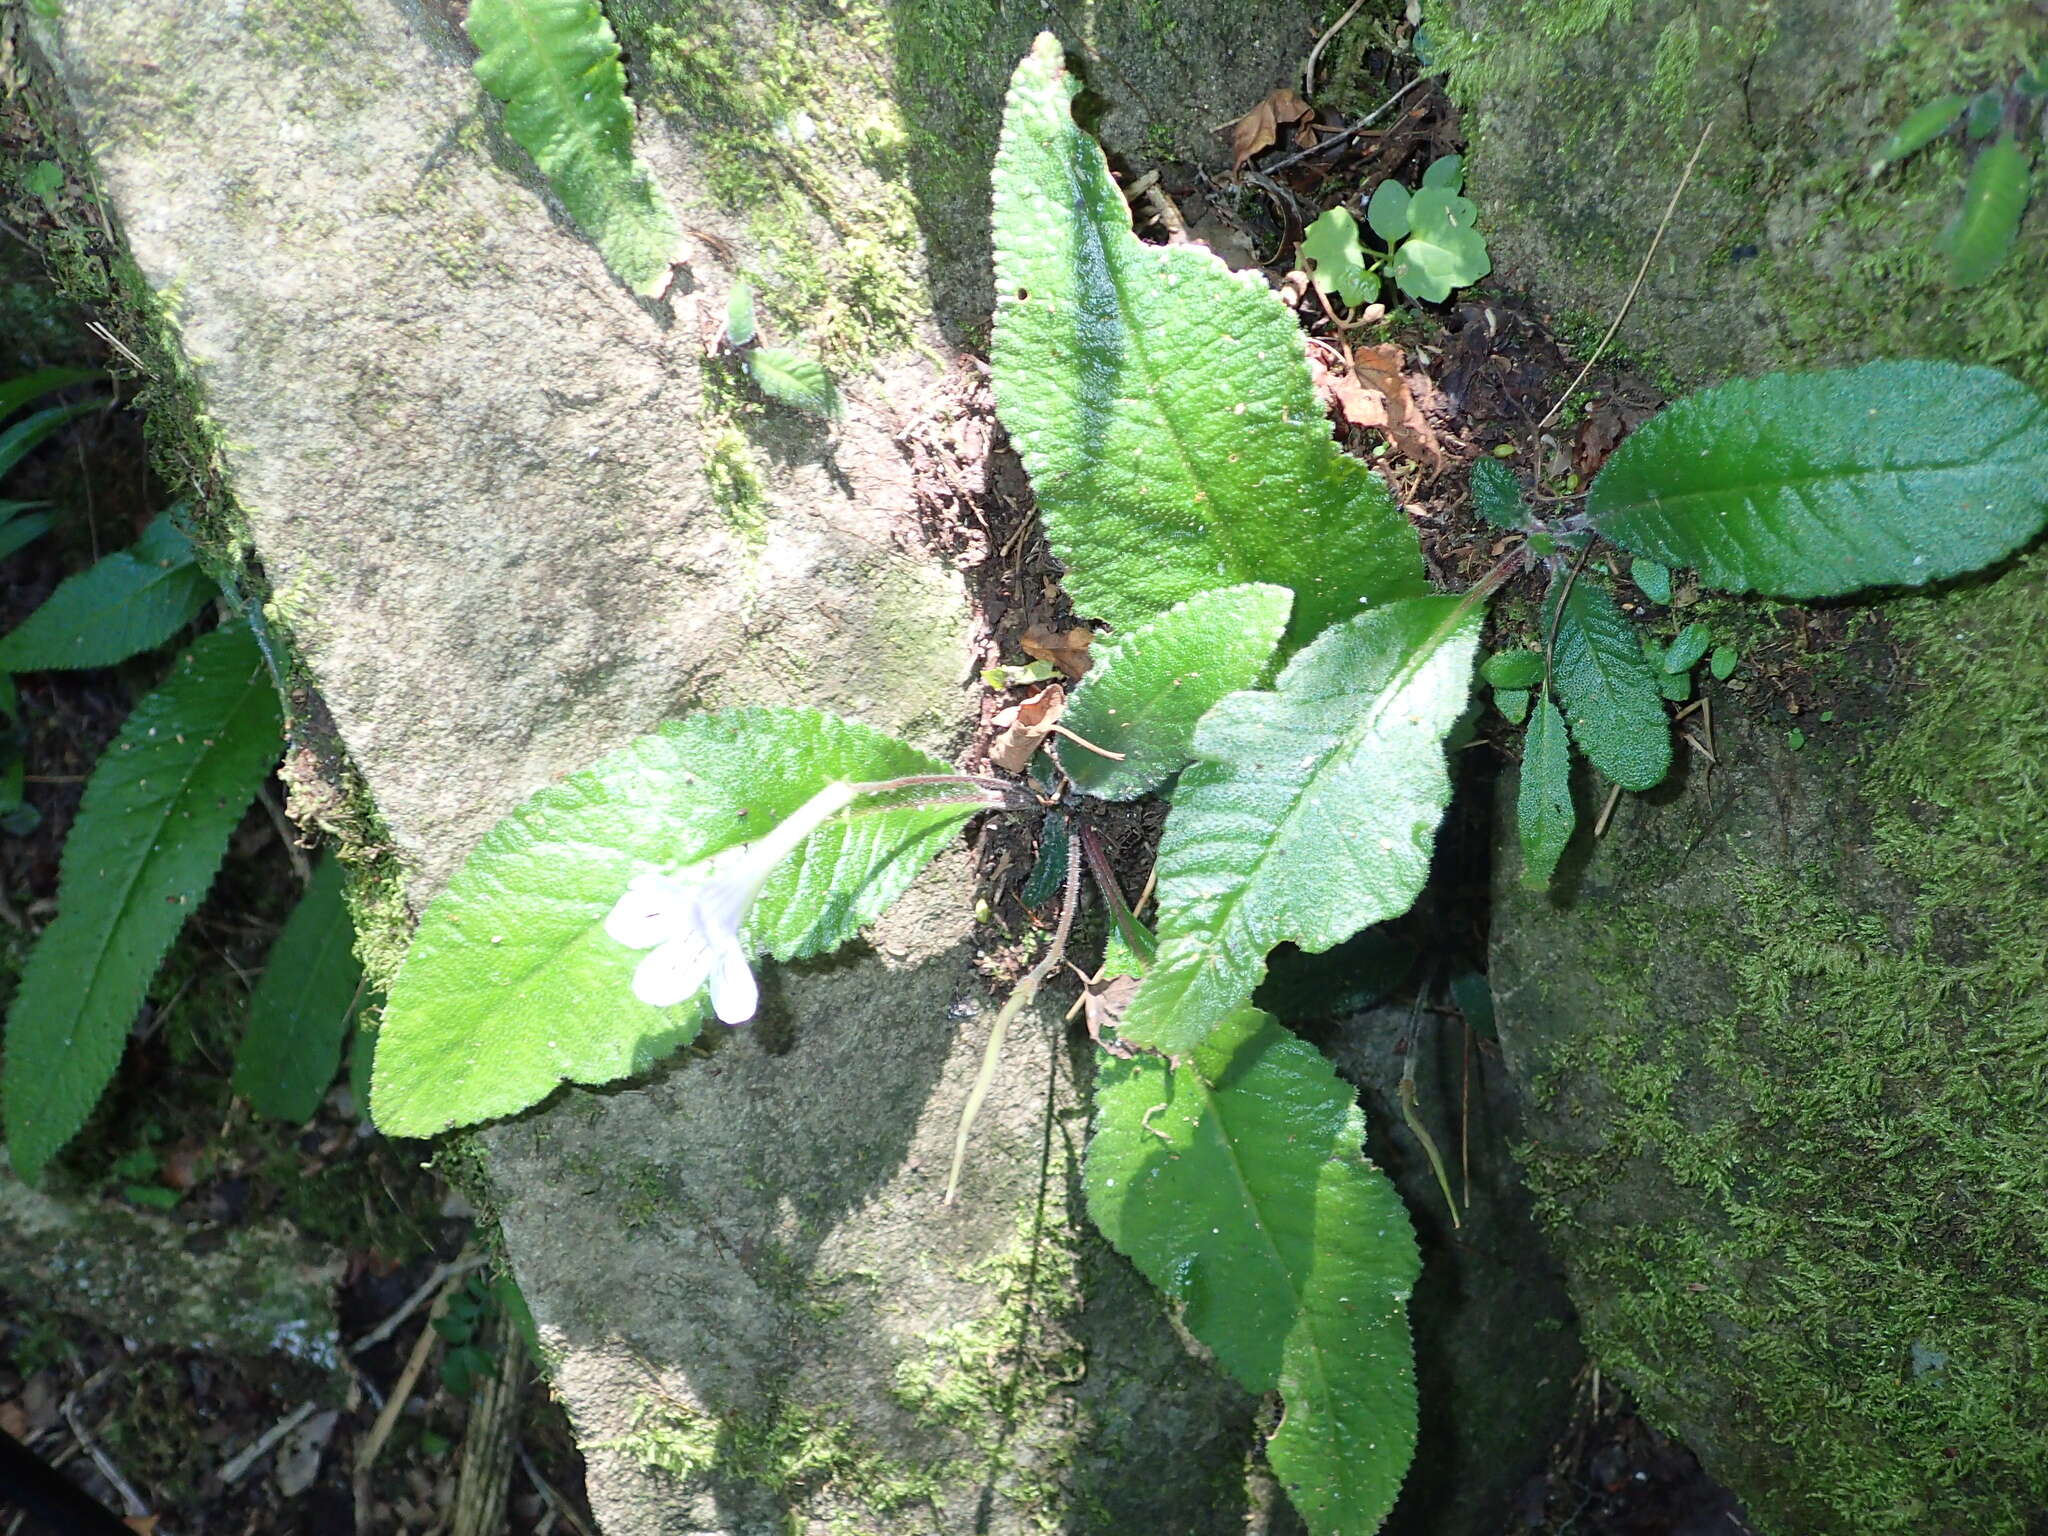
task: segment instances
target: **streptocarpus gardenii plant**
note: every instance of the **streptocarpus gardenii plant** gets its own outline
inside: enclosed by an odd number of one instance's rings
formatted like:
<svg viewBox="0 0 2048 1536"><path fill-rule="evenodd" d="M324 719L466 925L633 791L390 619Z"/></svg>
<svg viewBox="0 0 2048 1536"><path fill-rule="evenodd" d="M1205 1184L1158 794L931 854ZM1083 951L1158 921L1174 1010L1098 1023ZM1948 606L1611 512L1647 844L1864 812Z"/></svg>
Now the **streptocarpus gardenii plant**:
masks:
<svg viewBox="0 0 2048 1536"><path fill-rule="evenodd" d="M373 1111L384 1130L417 1136L528 1107L563 1081L601 1082L637 1071L696 1034L708 992L728 1019L750 998L749 959L823 954L881 912L972 811L993 807L1048 814L1041 891L1067 890L1055 943L1018 992L1036 987L1063 946L1083 866L1111 910L1113 969L1143 980L1105 1032L1085 1182L1093 1221L1181 1309L1184 1323L1242 1383L1285 1404L1266 1454L1316 1536L1373 1532L1397 1496L1417 1432L1405 1304L1420 1264L1392 1185L1365 1159L1355 1099L1324 1058L1251 1003L1275 944L1324 951L1415 901L1449 792L1443 742L1470 692L1484 593L1430 593L1415 534L1374 472L1338 451L1312 388L1299 328L1258 274L1235 274L1199 245L1143 246L1100 151L1072 120L1073 82L1056 39L1042 35L1013 78L994 178L997 305L992 353L998 412L1024 459L1077 608L1114 629L1070 704L1068 741L1039 782L962 774L870 729L809 710L734 710L676 721L534 797L492 831L428 911L391 996L377 1055ZM1657 559L1697 564L1731 586L1778 587L1803 559L1849 585L1955 573L2023 543L2048 513L2048 455L2034 397L1991 371L1891 364L1902 372L1823 374L1697 396L1643 429L1595 485L1584 528L1530 526L1509 483L1502 513L1530 535L1486 584L1602 533ZM1558 591L1560 636L1548 668L1586 746L1643 783L1662 775L1647 713L1612 705L1624 678L1592 584ZM1157 857L1156 930L1131 915L1090 823L1100 803L1163 790L1170 807ZM1962 435L1943 466L1903 424L1961 385L2015 412L2002 431ZM1567 749L1545 685L1524 783L1556 784ZM1551 796L1536 807L1552 826L1571 809Z"/></svg>

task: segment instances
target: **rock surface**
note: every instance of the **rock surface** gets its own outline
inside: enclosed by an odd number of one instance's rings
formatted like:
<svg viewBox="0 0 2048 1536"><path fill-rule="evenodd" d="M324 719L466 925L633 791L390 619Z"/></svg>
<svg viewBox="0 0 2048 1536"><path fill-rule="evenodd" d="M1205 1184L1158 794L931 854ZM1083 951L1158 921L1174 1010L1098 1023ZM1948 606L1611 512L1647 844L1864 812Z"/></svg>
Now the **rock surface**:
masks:
<svg viewBox="0 0 2048 1536"><path fill-rule="evenodd" d="M198 10L163 0L106 0L33 23L134 258L130 303L162 306L191 367L160 381L159 425L197 480L224 484L216 549L263 607L294 671L296 805L342 832L373 871L356 889L369 961L388 972L414 912L506 808L671 713L730 702L814 702L949 751L962 736L971 628L960 579L913 549L914 486L896 440L932 395L945 335L973 339L985 309L986 172L1004 78L1045 17L981 3L779 8L622 0L608 8L625 44L646 156L695 237L694 255L664 302L638 302L614 283L500 129L448 0L242 0ZM1253 1404L1186 1353L1144 1286L1075 1223L1076 1083L1055 1023L1019 1029L982 1121L960 1206L934 1198L993 1009L974 961L970 877L956 858L919 885L867 954L771 974L761 1025L670 1062L642 1084L575 1093L467 1143L591 1460L591 1496L609 1532L1022 1529L1235 1531L1274 1495L1245 1483ZM1313 27L1302 8L1186 1L1091 11L1076 37L1119 143L1215 152L1208 128L1291 75ZM841 377L849 413L829 432L766 405L704 351L736 274L755 282L769 336L821 354Z"/></svg>

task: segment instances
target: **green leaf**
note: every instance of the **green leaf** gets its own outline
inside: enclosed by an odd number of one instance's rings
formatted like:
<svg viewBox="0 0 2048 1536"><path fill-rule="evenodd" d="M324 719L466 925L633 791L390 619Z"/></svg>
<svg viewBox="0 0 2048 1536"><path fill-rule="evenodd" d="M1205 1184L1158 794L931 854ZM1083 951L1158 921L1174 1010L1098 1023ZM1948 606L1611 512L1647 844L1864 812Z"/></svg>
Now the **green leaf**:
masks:
<svg viewBox="0 0 2048 1536"><path fill-rule="evenodd" d="M1526 689L1535 687L1543 678L1546 669L1543 653L1532 649L1518 649L1494 653L1481 665L1481 676L1493 688Z"/></svg>
<svg viewBox="0 0 2048 1536"><path fill-rule="evenodd" d="M2031 160L2010 132L1977 156L1967 183L1962 206L1936 242L1936 249L1949 257L1949 285L1959 288L1974 287L1990 279L2005 262L2017 237L2021 218L2030 196Z"/></svg>
<svg viewBox="0 0 2048 1536"><path fill-rule="evenodd" d="M1877 362L1859 368L1735 381L1684 398L1641 427L1612 455L1590 489L1587 512L1600 534L1669 566L1695 566L1708 586L1794 598L1834 596L1877 585L1920 585L1987 565L2035 536L2048 514L2048 410L2028 387L1996 369L1935 362Z"/></svg>
<svg viewBox="0 0 2048 1536"><path fill-rule="evenodd" d="M1253 1009L1229 1015L1211 1039L1179 1067L1155 1057L1103 1058L1096 1086L1096 1123L1084 1174L1090 1214L1107 1239L1183 1309L1183 1323L1252 1392L1279 1390L1286 1412L1266 1451L1272 1468L1314 1536L1370 1536L1391 1508L1413 1453L1417 1412L1406 1304L1421 1267L1411 1227L1391 1182L1360 1154L1365 1129L1351 1090L1320 1054Z"/></svg>
<svg viewBox="0 0 2048 1536"><path fill-rule="evenodd" d="M1493 694L1493 703L1500 714L1512 724L1521 724L1528 716L1532 694L1529 689L1496 689Z"/></svg>
<svg viewBox="0 0 2048 1536"><path fill-rule="evenodd" d="M1528 530L1533 524L1533 518L1513 473L1496 458L1483 457L1474 461L1469 472L1469 486L1474 508L1488 523L1504 531L1514 532Z"/></svg>
<svg viewBox="0 0 2048 1536"><path fill-rule="evenodd" d="M943 763L869 728L809 709L748 709L691 715L637 739L586 770L539 791L489 831L425 914L389 998L377 1037L372 1106L377 1127L391 1135L420 1136L525 1109L565 1081L600 1083L642 1071L697 1035L702 999L663 1010L636 1000L630 979L642 955L607 938L603 921L636 873L693 863L760 836L834 781L858 782L949 771ZM770 878L747 922L747 947L786 960L831 951L879 914L948 840L971 808L877 809L861 804L817 830Z"/></svg>
<svg viewBox="0 0 2048 1536"><path fill-rule="evenodd" d="M1179 1054L1248 1002L1265 970L1267 951L1284 940L1316 953L1410 907L1425 879L1436 828L1451 792L1443 743L1469 695L1480 613L1452 598L1423 598L1370 611L1327 631L1285 667L1272 691L1233 693L1203 717L1194 737L1198 761L1177 784L1156 864L1159 880L1158 958L1125 1019L1124 1034L1132 1042Z"/></svg>
<svg viewBox="0 0 2048 1536"><path fill-rule="evenodd" d="M473 66L479 82L504 105L505 131L529 153L576 224L590 236L612 273L639 295L660 296L684 247L681 229L659 185L633 152L634 117L614 33L595 0L470 0L465 29L481 55Z"/></svg>
<svg viewBox="0 0 2048 1536"><path fill-rule="evenodd" d="M842 411L840 398L831 376L822 363L808 356L786 348L759 347L745 354L750 376L762 391L777 401L811 415L830 420L838 418Z"/></svg>
<svg viewBox="0 0 2048 1536"><path fill-rule="evenodd" d="M1557 619L1552 654L1552 681L1570 720L1572 737L1595 766L1612 781L1631 791L1647 790L1663 780L1671 764L1670 727L1659 689L1659 671L1645 656L1635 631L1600 585L1583 571L1570 585ZM1545 611L1554 611L1558 596L1554 587Z"/></svg>
<svg viewBox="0 0 2048 1536"><path fill-rule="evenodd" d="M1420 184L1426 189L1440 189L1454 194L1461 191L1463 182L1463 158L1456 154L1447 154L1436 159L1425 170Z"/></svg>
<svg viewBox="0 0 2048 1536"><path fill-rule="evenodd" d="M1736 647L1724 644L1715 648L1709 660L1709 671L1716 680L1725 681L1731 676L1739 664L1739 652Z"/></svg>
<svg viewBox="0 0 2048 1536"><path fill-rule="evenodd" d="M4 478L30 451L61 426L83 415L102 409L108 403L98 398L63 406L51 407L24 418L0 433L0 478Z"/></svg>
<svg viewBox="0 0 2048 1536"><path fill-rule="evenodd" d="M1321 214L1308 229L1299 249L1300 260L1310 265L1313 281L1322 292L1337 291L1348 305L1360 306L1376 300L1380 286L1378 274L1368 268L1355 217L1343 207L1334 207Z"/></svg>
<svg viewBox="0 0 2048 1536"><path fill-rule="evenodd" d="M1426 187L1410 198L1407 214L1412 234L1393 255L1387 270L1404 292L1427 302L1441 302L1456 288L1468 286L1492 271L1484 239L1475 228L1477 208L1470 200L1441 187Z"/></svg>
<svg viewBox="0 0 2048 1536"><path fill-rule="evenodd" d="M1706 653L1711 643L1711 629L1707 624L1694 622L1686 625L1672 642L1662 659L1662 669L1668 674L1682 674L1688 672Z"/></svg>
<svg viewBox="0 0 2048 1536"><path fill-rule="evenodd" d="M1546 888L1575 828L1575 812L1570 789L1570 757L1564 720L1547 695L1538 700L1525 737L1517 796L1518 835L1523 857L1523 885L1533 889Z"/></svg>
<svg viewBox="0 0 2048 1536"><path fill-rule="evenodd" d="M1028 468L1054 550L1067 566L1066 587L1079 610L1127 631L1198 591L1252 581L1282 586L1296 593L1289 637L1299 643L1360 607L1426 592L1415 531L1373 470L1339 452L1310 380L1301 328L1258 273L1235 274L1197 244L1149 247L1138 242L1099 148L1073 121L1069 103L1079 87L1067 76L1058 41L1042 34L1014 77L994 173L997 300L992 359L998 413Z"/></svg>
<svg viewBox="0 0 2048 1536"><path fill-rule="evenodd" d="M10 555L47 531L54 523L53 515L43 512L29 512L24 515L19 510L40 504L23 502L9 504L10 509L0 520L0 559Z"/></svg>
<svg viewBox="0 0 2048 1536"><path fill-rule="evenodd" d="M0 641L0 670L12 672L107 666L161 645L194 619L218 590L198 564L192 547L167 511L155 518L130 549L114 553L61 583L46 601Z"/></svg>
<svg viewBox="0 0 2048 1536"><path fill-rule="evenodd" d="M1632 561L1629 574L1643 594L1652 601L1662 605L1669 605L1672 595L1671 572L1668 567L1647 558L1637 558Z"/></svg>
<svg viewBox="0 0 2048 1536"><path fill-rule="evenodd" d="M2005 99L2002 91L1991 89L1979 93L1969 104L1965 129L1967 138L1973 141L1989 138L1998 128L2002 119Z"/></svg>
<svg viewBox="0 0 2048 1536"><path fill-rule="evenodd" d="M92 773L62 857L57 915L31 950L7 1023L7 1050L0 1068L0 1100L12 1162L24 1178L33 1178L83 1123L112 1074L151 977L177 931L205 896L232 831L282 750L279 702L252 636L237 624L200 637L160 688L140 702Z"/></svg>
<svg viewBox="0 0 2048 1536"><path fill-rule="evenodd" d="M1225 695L1259 684L1285 629L1292 598L1284 588L1245 584L1198 594L1097 650L1095 662L1073 697L1062 723L1081 738L1125 757L1118 762L1063 742L1056 751L1062 768L1084 792L1109 800L1128 800L1159 786L1189 763L1196 723Z"/></svg>
<svg viewBox="0 0 2048 1536"><path fill-rule="evenodd" d="M1683 703L1690 699L1693 689L1692 675L1689 671L1676 674L1665 673L1659 675L1658 684L1661 697L1670 702Z"/></svg>
<svg viewBox="0 0 2048 1536"><path fill-rule="evenodd" d="M338 859L324 859L271 949L250 1004L248 1021L235 1063L232 1087L260 1113L297 1124L312 1118L340 1066L344 1040L358 1000L362 971L354 951L354 927L344 900L344 870Z"/></svg>
<svg viewBox="0 0 2048 1536"><path fill-rule="evenodd" d="M103 370L72 367L46 367L11 379L0 381L0 420L4 418L39 396L76 384L98 380L104 377ZM104 405L106 401L95 401L92 406Z"/></svg>
<svg viewBox="0 0 2048 1536"><path fill-rule="evenodd" d="M1389 177L1382 181L1375 190L1367 206L1367 222L1376 235L1390 247L1408 235L1410 229L1409 214L1410 193L1406 186Z"/></svg>
<svg viewBox="0 0 2048 1536"><path fill-rule="evenodd" d="M1886 165L1913 154L1949 128L1963 112L1967 100L1961 94L1951 94L1926 104L1910 115L1873 158L1869 173L1874 176Z"/></svg>
<svg viewBox="0 0 2048 1536"><path fill-rule="evenodd" d="M1063 812L1053 811L1046 815L1040 834L1037 859L1018 897L1025 908L1039 907L1063 892L1069 865L1070 840L1068 819Z"/></svg>
<svg viewBox="0 0 2048 1536"><path fill-rule="evenodd" d="M751 286L742 279L734 283L728 295L726 328L728 341L735 347L745 347L755 340L757 333L756 314Z"/></svg>

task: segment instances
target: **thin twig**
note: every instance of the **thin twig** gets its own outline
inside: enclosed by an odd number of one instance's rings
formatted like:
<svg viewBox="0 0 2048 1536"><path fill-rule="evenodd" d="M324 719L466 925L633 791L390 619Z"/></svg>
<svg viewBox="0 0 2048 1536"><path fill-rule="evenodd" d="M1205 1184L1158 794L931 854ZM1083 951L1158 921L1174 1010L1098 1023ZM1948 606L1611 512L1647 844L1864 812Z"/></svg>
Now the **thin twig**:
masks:
<svg viewBox="0 0 2048 1536"><path fill-rule="evenodd" d="M1076 856L1073 833L1069 833L1067 874L1061 912L1051 944L1043 958L1021 979L994 1021L979 1070L965 1102L956 1135L954 1154L942 1203L950 1206L956 1198L971 1129L991 1088L1000 1060L1001 1049L1009 1026L1061 962L1078 904L1081 859Z"/></svg>
<svg viewBox="0 0 2048 1536"><path fill-rule="evenodd" d="M520 1445L516 1449L518 1458L530 1481L538 1492L551 1513L560 1517L584 1536L598 1535L568 1501L552 1487L540 1473L524 1446Z"/></svg>
<svg viewBox="0 0 2048 1536"><path fill-rule="evenodd" d="M1597 819L1592 834L1596 840L1603 837L1617 804L1622 790L1622 785L1616 784L1611 787L1609 794Z"/></svg>
<svg viewBox="0 0 2048 1536"><path fill-rule="evenodd" d="M309 1400L275 1424L255 1441L222 1465L218 1475L223 1484L231 1486L245 1476L258 1460L301 1423L316 1411L316 1404Z"/></svg>
<svg viewBox="0 0 2048 1536"><path fill-rule="evenodd" d="M357 1451L352 1479L357 1536L372 1536L373 1506L370 1477L373 1467L429 1357L439 1335L432 1325L445 1311L448 1301L463 1281L459 1274L450 1277L435 1297L426 1323L420 1330L404 1366L384 1406Z"/></svg>
<svg viewBox="0 0 2048 1536"><path fill-rule="evenodd" d="M1362 7L1366 0L1352 0L1351 4L1338 20L1322 34L1310 52L1304 64L1302 97L1306 100L1312 98L1314 93L1313 81L1316 65L1325 47L1343 27L1349 23Z"/></svg>
<svg viewBox="0 0 2048 1536"><path fill-rule="evenodd" d="M400 1307L369 1333L347 1347L350 1355L360 1355L388 1338L423 1304L428 1301L447 1280L464 1275L486 1263L485 1255L467 1252L439 1266L401 1303Z"/></svg>
<svg viewBox="0 0 2048 1536"><path fill-rule="evenodd" d="M1356 123L1321 140L1316 144L1263 169L1263 173L1269 177L1312 155L1320 153L1368 128L1385 116L1398 103L1419 85L1435 78L1442 71L1429 71L1417 77L1378 108Z"/></svg>
<svg viewBox="0 0 2048 1536"><path fill-rule="evenodd" d="M312 877L310 864L297 839L297 830L287 817L282 806L278 802L267 783L258 789L258 799L278 833L290 862L302 888L310 885Z"/></svg>
<svg viewBox="0 0 2048 1536"><path fill-rule="evenodd" d="M1710 121L1703 130L1670 200L1624 301L1607 330L1572 383L1544 417L1538 422L1536 430L1539 434L1553 422L1591 371L1622 323L1641 287L1679 201L1691 178L1713 125Z"/></svg>
<svg viewBox="0 0 2048 1536"><path fill-rule="evenodd" d="M123 1500L125 1514L131 1517L147 1516L149 1508L80 1421L76 1409L76 1400L85 1387L66 1396L61 1405L61 1412L77 1442L92 1461L101 1475Z"/></svg>

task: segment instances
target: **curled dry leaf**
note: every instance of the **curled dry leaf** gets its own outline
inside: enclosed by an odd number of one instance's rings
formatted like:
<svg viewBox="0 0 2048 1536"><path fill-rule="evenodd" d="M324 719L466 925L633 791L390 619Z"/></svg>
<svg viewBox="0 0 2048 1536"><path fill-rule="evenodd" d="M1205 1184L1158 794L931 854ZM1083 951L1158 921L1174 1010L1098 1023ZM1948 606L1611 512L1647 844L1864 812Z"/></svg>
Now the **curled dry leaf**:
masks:
<svg viewBox="0 0 2048 1536"><path fill-rule="evenodd" d="M1071 681L1077 681L1085 675L1091 662L1090 648L1095 633L1085 626L1075 626L1058 632L1045 625L1035 623L1027 628L1019 640L1020 647L1033 658L1052 663Z"/></svg>
<svg viewBox="0 0 2048 1536"><path fill-rule="evenodd" d="M1344 374L1314 358L1317 388L1349 425L1383 430L1400 453L1432 470L1442 467L1442 448L1422 408L1423 389L1431 387L1426 379L1403 372L1401 349L1388 343L1355 349L1353 373Z"/></svg>
<svg viewBox="0 0 2048 1536"><path fill-rule="evenodd" d="M1274 91L1249 112L1231 125L1233 170L1239 170L1256 154L1276 143L1280 126L1304 123L1311 116L1311 108L1290 89L1283 87Z"/></svg>
<svg viewBox="0 0 2048 1536"><path fill-rule="evenodd" d="M1103 1030L1119 1025L1139 985L1138 977L1115 976L1084 981L1082 996L1085 1023L1091 1039L1114 1054L1128 1059L1132 1054L1131 1048L1117 1041L1104 1039Z"/></svg>
<svg viewBox="0 0 2048 1536"><path fill-rule="evenodd" d="M1000 729L989 750L990 762L1007 772L1021 773L1064 714L1065 690L1055 683L1021 702L998 711L992 722Z"/></svg>

